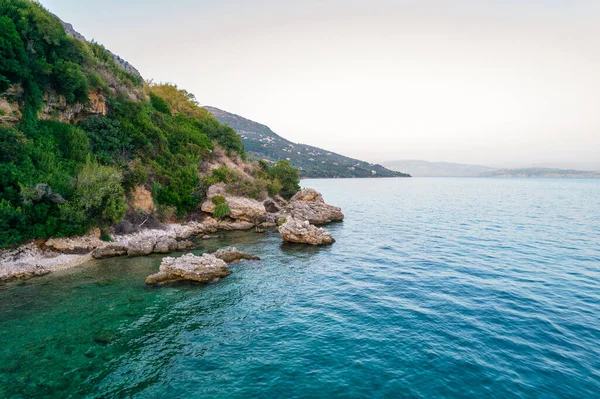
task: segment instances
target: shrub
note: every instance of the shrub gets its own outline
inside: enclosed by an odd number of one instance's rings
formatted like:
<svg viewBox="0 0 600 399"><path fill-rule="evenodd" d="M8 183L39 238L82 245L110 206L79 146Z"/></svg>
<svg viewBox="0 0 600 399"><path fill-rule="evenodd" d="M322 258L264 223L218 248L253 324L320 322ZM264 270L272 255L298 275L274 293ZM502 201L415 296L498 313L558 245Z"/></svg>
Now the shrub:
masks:
<svg viewBox="0 0 600 399"><path fill-rule="evenodd" d="M227 203L217 204L214 210L213 215L216 219L222 219L230 214L230 208L228 204Z"/></svg>
<svg viewBox="0 0 600 399"><path fill-rule="evenodd" d="M164 114L171 115L171 111L168 104L164 99L157 95L153 93L150 93L150 97L151 103L154 109L159 112Z"/></svg>
<svg viewBox="0 0 600 399"><path fill-rule="evenodd" d="M226 200L224 196L220 195L217 195L211 198L213 204L219 206L217 205L225 204L226 202Z"/></svg>
<svg viewBox="0 0 600 399"><path fill-rule="evenodd" d="M291 165L287 160L279 160L270 170L270 174L274 182L276 179L281 183L280 195L287 199L291 198L294 194L300 190L299 180L300 181L298 170Z"/></svg>
<svg viewBox="0 0 600 399"><path fill-rule="evenodd" d="M61 207L61 214L63 222L71 225L75 231L83 232L91 226L105 227L117 223L125 216L126 206L123 189L121 185L122 175L116 168L101 165L88 159L83 168L77 176L75 197Z"/></svg>
<svg viewBox="0 0 600 399"><path fill-rule="evenodd" d="M283 186L277 177L274 180L267 185L267 189L270 196L272 197L280 193L283 187Z"/></svg>

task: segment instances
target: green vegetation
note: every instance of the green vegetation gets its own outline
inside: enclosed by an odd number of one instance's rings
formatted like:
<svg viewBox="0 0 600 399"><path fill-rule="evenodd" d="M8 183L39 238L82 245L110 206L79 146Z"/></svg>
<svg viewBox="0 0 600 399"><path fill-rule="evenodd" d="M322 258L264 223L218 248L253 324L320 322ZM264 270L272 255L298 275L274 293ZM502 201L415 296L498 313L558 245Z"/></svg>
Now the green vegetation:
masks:
<svg viewBox="0 0 600 399"><path fill-rule="evenodd" d="M211 200L213 204L217 206L226 203L226 200L224 196L220 195L213 196Z"/></svg>
<svg viewBox="0 0 600 399"><path fill-rule="evenodd" d="M222 219L230 214L230 208L228 204L227 203L217 204L214 210L213 215L216 219Z"/></svg>
<svg viewBox="0 0 600 399"><path fill-rule="evenodd" d="M27 239L81 234L93 227L107 228L136 213L128 204L134 188L141 184L151 190L157 208L156 219L168 220L198 209L208 187L217 182L226 182L228 192L260 199L268 193L288 195L299 188L297 171L283 163L271 167L243 165L246 155L240 136L232 129L219 123L210 113L200 107L192 94L173 85L148 83L117 65L111 53L98 43L81 41L67 35L61 23L36 2L25 0L3 0L0 4L0 95L19 105L23 118L16 126L0 126L0 247L15 245ZM69 104L88 104L91 98L105 101L108 112L62 123L55 120L40 120L45 94L62 97ZM225 167L213 169L208 176L202 173L207 163L219 163L225 156L232 159L241 167L233 171ZM222 218L230 213L225 199L216 205L215 216ZM60 110L45 110L44 119L65 119Z"/></svg>

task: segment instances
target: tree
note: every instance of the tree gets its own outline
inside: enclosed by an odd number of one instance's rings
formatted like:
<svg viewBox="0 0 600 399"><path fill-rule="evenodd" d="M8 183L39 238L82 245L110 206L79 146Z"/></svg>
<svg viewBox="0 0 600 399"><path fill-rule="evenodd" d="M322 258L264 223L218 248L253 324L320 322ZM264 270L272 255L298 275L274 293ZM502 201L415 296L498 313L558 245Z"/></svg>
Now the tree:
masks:
<svg viewBox="0 0 600 399"><path fill-rule="evenodd" d="M125 216L126 206L122 184L122 175L119 170L113 167L101 165L89 158L77 177L76 192L72 200L61 206L61 214L63 221L72 225L74 231L83 232L92 226L106 227L119 221Z"/></svg>
<svg viewBox="0 0 600 399"><path fill-rule="evenodd" d="M281 196L288 199L292 197L297 192L300 190L299 180L300 179L298 170L291 165L287 160L279 160L270 170L270 174L273 182L278 181L281 186L280 193Z"/></svg>

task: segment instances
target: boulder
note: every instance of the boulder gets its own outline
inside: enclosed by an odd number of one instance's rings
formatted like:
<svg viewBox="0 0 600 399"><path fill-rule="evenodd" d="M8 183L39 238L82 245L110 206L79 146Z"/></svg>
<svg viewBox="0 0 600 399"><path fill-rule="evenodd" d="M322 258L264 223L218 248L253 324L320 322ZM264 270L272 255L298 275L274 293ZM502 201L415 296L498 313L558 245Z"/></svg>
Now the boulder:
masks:
<svg viewBox="0 0 600 399"><path fill-rule="evenodd" d="M157 241L154 247L153 251L156 253L170 253L176 251L178 248L178 244L176 240L174 238L170 237L160 237Z"/></svg>
<svg viewBox="0 0 600 399"><path fill-rule="evenodd" d="M133 239L129 241L128 246L127 254L129 257L142 256L151 254L154 250L156 242L156 238L148 236L141 236Z"/></svg>
<svg viewBox="0 0 600 399"><path fill-rule="evenodd" d="M152 285L184 281L200 282L203 283L210 282L226 276L231 273L228 268L227 263L211 254L205 254L198 256L191 254L186 254L179 258L167 257L163 258L158 273L148 276L146 280L146 284Z"/></svg>
<svg viewBox="0 0 600 399"><path fill-rule="evenodd" d="M230 209L229 217L233 219L245 221L255 221L260 219L266 212L265 206L260 202L256 200L244 197L230 196L226 196L226 201ZM213 214L216 207L212 200L208 199L201 205L201 210Z"/></svg>
<svg viewBox="0 0 600 399"><path fill-rule="evenodd" d="M48 250L66 254L86 254L94 250L99 247L104 246L105 242L99 239L99 230L97 231L92 231L89 235L64 238L49 238L42 246L42 248Z"/></svg>
<svg viewBox="0 0 600 399"><path fill-rule="evenodd" d="M340 208L335 206L329 205L325 203L321 194L317 191L313 189L304 189L294 195L286 207L283 213L287 214L296 219L305 220L312 224L325 224L330 222L343 220L344 216Z"/></svg>
<svg viewBox="0 0 600 399"><path fill-rule="evenodd" d="M96 259L101 259L119 256L127 254L127 247L123 245L117 244L109 244L105 246L98 248L92 252L92 257Z"/></svg>
<svg viewBox="0 0 600 399"><path fill-rule="evenodd" d="M316 224L316 225L329 223L335 221L339 221L343 220L344 216L341 210L341 208L323 203L318 202L299 201L291 201L285 211L293 218L307 221L312 224Z"/></svg>
<svg viewBox="0 0 600 399"><path fill-rule="evenodd" d="M308 244L313 245L327 245L331 244L335 241L330 233L325 231L321 228L311 225L306 219L304 221L292 218L288 218L285 223L280 226L279 229L280 234L283 240L287 242Z"/></svg>
<svg viewBox="0 0 600 399"><path fill-rule="evenodd" d="M323 197L317 190L310 188L304 189L296 193L290 200L290 202L297 201L324 203Z"/></svg>
<svg viewBox="0 0 600 399"><path fill-rule="evenodd" d="M265 207L267 213L277 213L281 211L281 207L272 199L268 199L263 202L263 204Z"/></svg>
<svg viewBox="0 0 600 399"><path fill-rule="evenodd" d="M224 261L227 263L238 262L241 260L260 260L260 258L256 256L253 256L249 254L241 252L234 247L228 247L226 248L220 249L213 253L215 257Z"/></svg>

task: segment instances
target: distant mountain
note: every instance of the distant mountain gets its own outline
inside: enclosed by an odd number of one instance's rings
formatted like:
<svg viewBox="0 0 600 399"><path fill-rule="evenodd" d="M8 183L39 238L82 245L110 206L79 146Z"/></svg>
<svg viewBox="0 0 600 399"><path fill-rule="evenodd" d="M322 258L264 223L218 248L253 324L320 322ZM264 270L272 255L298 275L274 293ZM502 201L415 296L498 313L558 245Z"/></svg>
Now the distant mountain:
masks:
<svg viewBox="0 0 600 399"><path fill-rule="evenodd" d="M323 149L303 144L294 143L276 134L267 126L210 106L204 106L220 122L228 125L241 135L244 146L247 152L260 159L266 159L272 161L286 159L299 169L302 177L315 178L329 178L333 177L346 178L381 177L411 177L408 174L387 169L383 166L362 161L343 156Z"/></svg>
<svg viewBox="0 0 600 399"><path fill-rule="evenodd" d="M520 169L502 169L479 174L480 177L531 177L554 178L600 178L600 172L592 171L584 171L569 169L541 168L524 168Z"/></svg>
<svg viewBox="0 0 600 399"><path fill-rule="evenodd" d="M483 173L496 171L496 168L486 166L462 164L446 162L430 162L422 160L398 160L396 161L390 161L381 163L386 167L393 170L401 170L415 177L466 177L475 176Z"/></svg>

